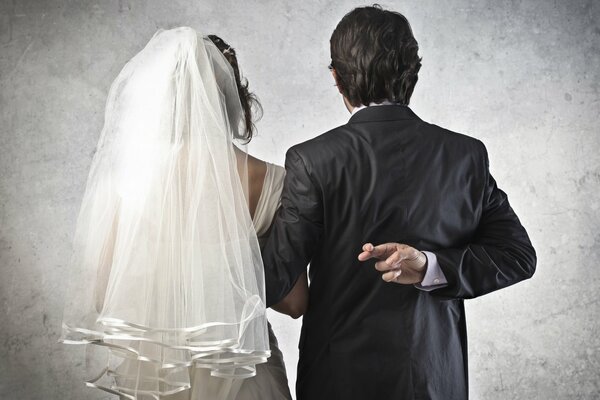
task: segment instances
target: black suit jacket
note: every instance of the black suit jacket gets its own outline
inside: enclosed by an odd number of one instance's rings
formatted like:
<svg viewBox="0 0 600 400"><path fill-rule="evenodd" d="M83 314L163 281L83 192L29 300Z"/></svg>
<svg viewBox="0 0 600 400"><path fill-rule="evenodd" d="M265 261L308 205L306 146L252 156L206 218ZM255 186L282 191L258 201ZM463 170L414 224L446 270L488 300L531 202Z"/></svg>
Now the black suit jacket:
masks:
<svg viewBox="0 0 600 400"><path fill-rule="evenodd" d="M480 141L422 121L408 107L392 105L371 107L359 111L344 125L290 149L286 157L286 175L281 204L263 255L267 288L267 301L270 306L283 298L309 263L310 292L308 309L303 318L297 386L297 400L433 399L447 400L468 398L467 341L463 299L482 295L531 277L535 270L536 256L527 234L511 207L504 192L499 189L489 172L486 148ZM372 262L361 263L356 259L366 241L372 243L399 242L435 253L448 282L446 287L426 293L412 286L384 282Z"/></svg>

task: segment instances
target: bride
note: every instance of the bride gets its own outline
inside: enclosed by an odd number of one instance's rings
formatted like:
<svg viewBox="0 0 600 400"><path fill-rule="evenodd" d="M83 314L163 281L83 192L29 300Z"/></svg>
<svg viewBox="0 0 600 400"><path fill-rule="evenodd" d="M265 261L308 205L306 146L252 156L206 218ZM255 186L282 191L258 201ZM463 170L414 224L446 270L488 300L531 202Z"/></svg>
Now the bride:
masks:
<svg viewBox="0 0 600 400"><path fill-rule="evenodd" d="M253 108L260 106L241 78L235 51L218 36L201 37L191 27L158 31L142 51L126 64L109 91L104 125L91 168L75 234L71 288L67 295L61 341L67 344L85 344L90 351L107 353L97 376L85 384L128 399L238 399L290 399L283 358L266 317L264 278L259 246L264 243L279 202L285 169L247 155L246 146L253 134ZM273 309L296 318L302 314L307 300L307 283L305 274L286 298Z"/></svg>

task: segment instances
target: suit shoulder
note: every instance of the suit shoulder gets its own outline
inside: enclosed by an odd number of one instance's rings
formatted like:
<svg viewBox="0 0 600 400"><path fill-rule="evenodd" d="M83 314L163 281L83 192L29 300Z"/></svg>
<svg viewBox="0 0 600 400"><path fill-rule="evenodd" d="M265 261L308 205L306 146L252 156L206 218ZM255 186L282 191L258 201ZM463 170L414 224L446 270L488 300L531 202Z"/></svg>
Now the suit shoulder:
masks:
<svg viewBox="0 0 600 400"><path fill-rule="evenodd" d="M460 148L466 152L476 153L482 156L487 156L487 150L483 142L478 139L468 135L450 130L431 123L423 122L423 127L435 141L443 143L449 146Z"/></svg>
<svg viewBox="0 0 600 400"><path fill-rule="evenodd" d="M347 125L341 125L315 137L304 142L295 145L289 148L287 152L288 157L292 153L298 154L302 158L323 150L324 146L326 148L332 145L338 141L340 135L347 130Z"/></svg>

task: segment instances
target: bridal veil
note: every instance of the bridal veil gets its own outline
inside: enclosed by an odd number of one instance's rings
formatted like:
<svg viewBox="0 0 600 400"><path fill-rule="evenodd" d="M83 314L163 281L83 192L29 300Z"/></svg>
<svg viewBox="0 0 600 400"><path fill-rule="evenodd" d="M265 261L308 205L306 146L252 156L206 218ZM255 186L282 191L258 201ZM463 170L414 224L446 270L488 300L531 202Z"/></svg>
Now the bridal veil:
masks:
<svg viewBox="0 0 600 400"><path fill-rule="evenodd" d="M158 31L143 50L127 63L112 85L107 102L104 126L91 167L75 233L70 289L67 293L61 341L68 344L83 344L106 350L106 366L87 384L127 398L158 397L190 388L188 367L208 368L214 377L243 378L255 375L255 365L266 361L269 355L263 270L258 241L248 209L248 182L244 144L244 120L233 70L216 46L189 27Z"/></svg>

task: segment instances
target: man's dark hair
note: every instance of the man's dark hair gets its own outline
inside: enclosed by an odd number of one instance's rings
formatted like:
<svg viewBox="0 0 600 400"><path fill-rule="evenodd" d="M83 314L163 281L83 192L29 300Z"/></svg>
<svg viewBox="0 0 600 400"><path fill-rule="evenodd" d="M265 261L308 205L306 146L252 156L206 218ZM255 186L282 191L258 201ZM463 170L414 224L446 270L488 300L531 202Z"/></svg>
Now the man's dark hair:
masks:
<svg viewBox="0 0 600 400"><path fill-rule="evenodd" d="M409 22L402 14L386 10L376 4L373 6L356 8L344 16L335 29L330 39L331 65L337 76L337 84L342 93L353 106L368 105L373 102L378 103L386 100L408 105L418 78L418 72L421 66L421 59L418 55L418 44L413 35Z"/></svg>

